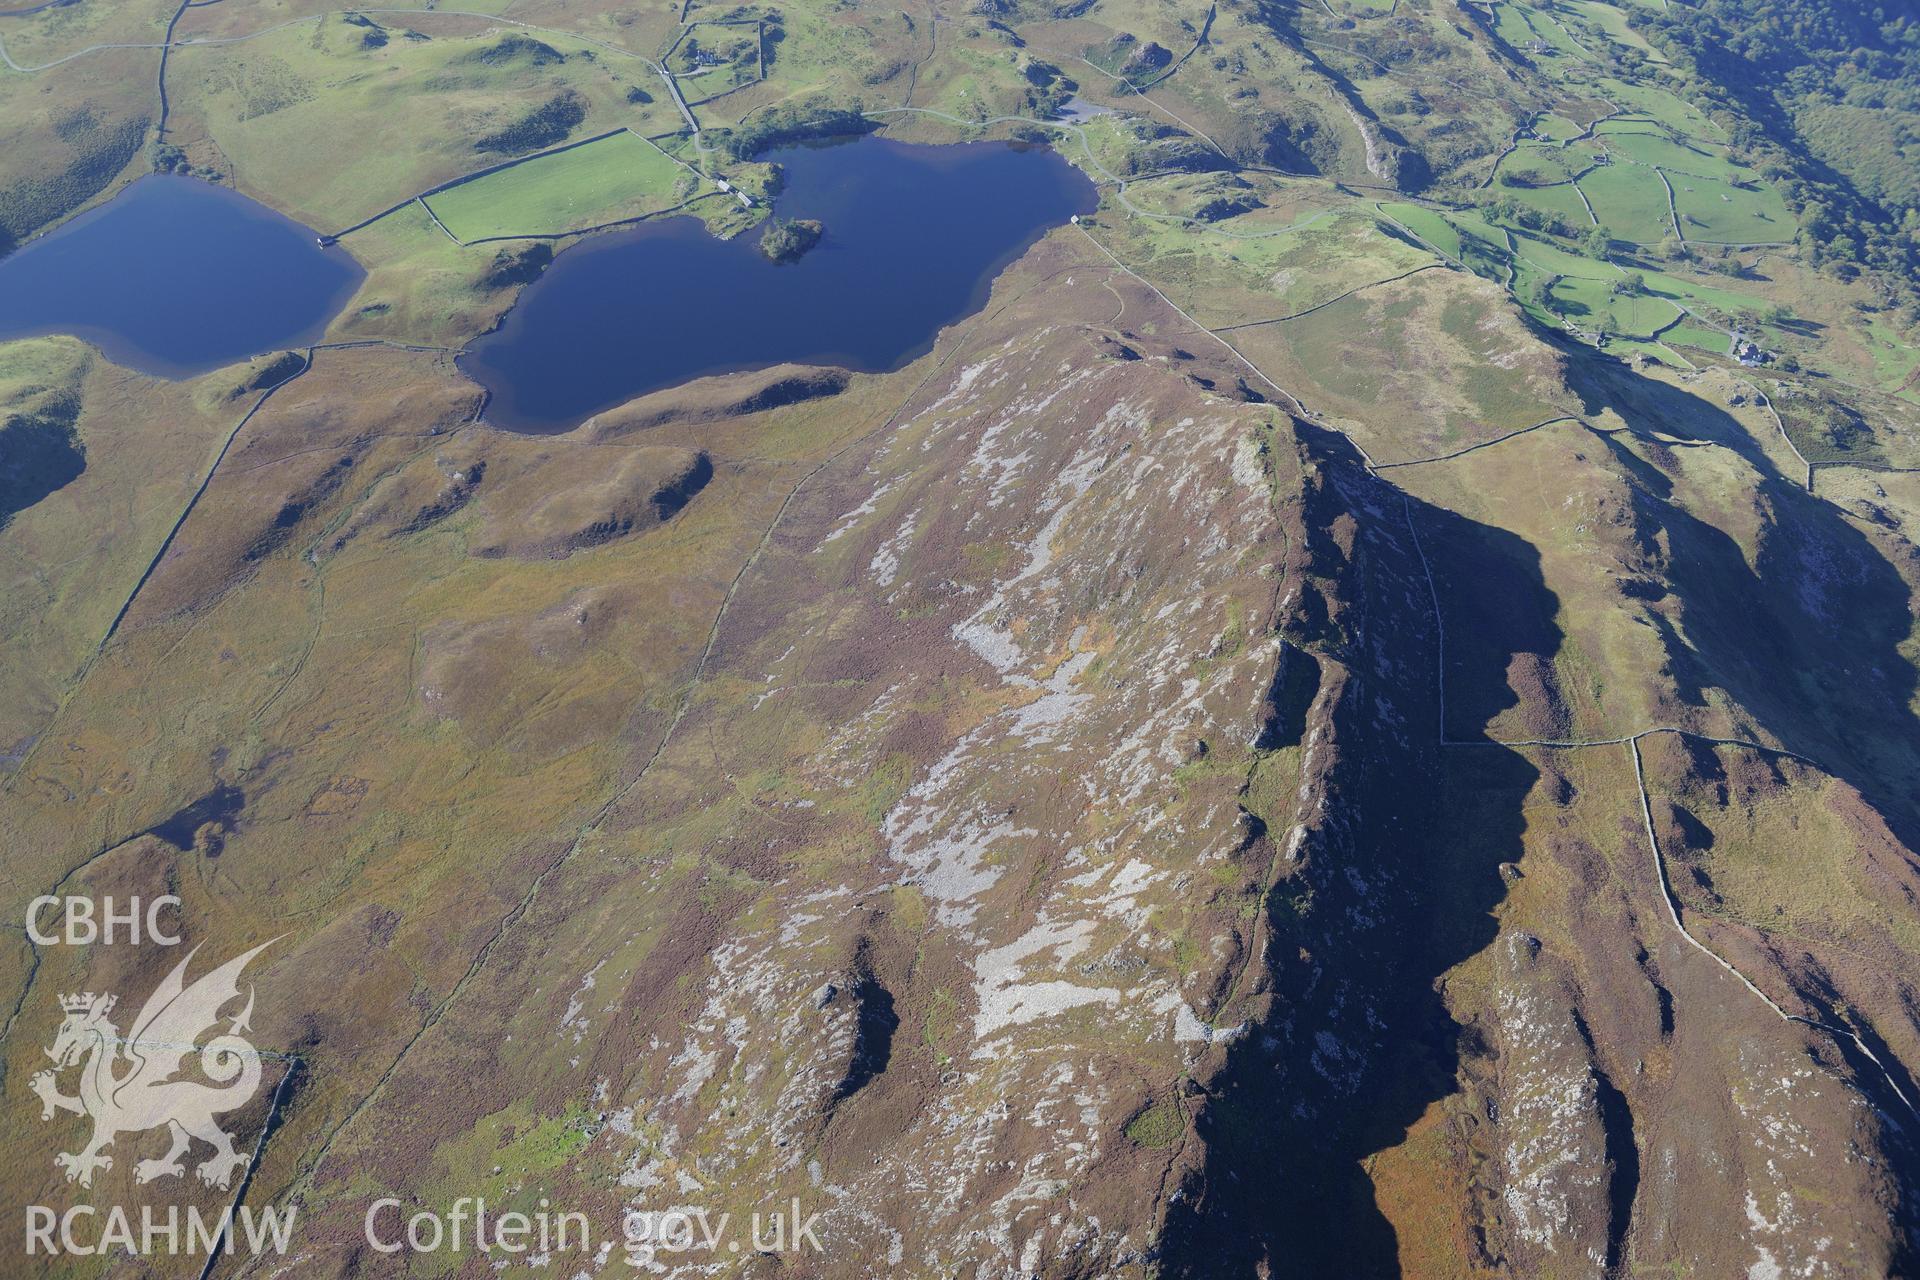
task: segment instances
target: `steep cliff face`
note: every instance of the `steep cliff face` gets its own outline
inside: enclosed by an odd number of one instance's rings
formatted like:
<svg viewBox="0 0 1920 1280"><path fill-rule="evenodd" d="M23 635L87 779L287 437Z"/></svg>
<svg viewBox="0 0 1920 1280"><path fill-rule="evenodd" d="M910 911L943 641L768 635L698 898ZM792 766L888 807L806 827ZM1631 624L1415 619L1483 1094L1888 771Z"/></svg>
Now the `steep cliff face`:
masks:
<svg viewBox="0 0 1920 1280"><path fill-rule="evenodd" d="M1197 1075L1197 1127L1206 1149L1167 1223L1166 1262L1178 1274L1206 1275L1224 1258L1235 1271L1310 1275L1346 1266L1368 1275L1395 1267L1395 1234L1362 1168L1454 1087L1456 1029L1435 990L1439 976L1492 940L1491 910L1502 895L1494 864L1520 855L1518 801L1535 773L1518 755L1490 745L1463 762L1449 758L1437 734L1436 627L1419 538L1446 517L1368 473L1354 448L1328 431L1295 424L1280 472L1298 477L1282 507L1295 540L1281 630L1309 676L1294 683L1297 782L1274 810L1282 855L1262 912L1261 948L1249 987L1250 1034ZM1449 808L1450 789L1471 777L1473 841L1458 843L1464 824Z"/></svg>

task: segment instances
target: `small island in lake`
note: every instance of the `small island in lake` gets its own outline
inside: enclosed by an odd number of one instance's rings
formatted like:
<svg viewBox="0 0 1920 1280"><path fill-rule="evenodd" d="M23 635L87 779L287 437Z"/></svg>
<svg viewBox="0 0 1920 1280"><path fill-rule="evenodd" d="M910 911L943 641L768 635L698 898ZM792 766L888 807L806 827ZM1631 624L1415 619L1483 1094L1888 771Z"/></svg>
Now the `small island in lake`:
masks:
<svg viewBox="0 0 1920 1280"><path fill-rule="evenodd" d="M770 260L777 263L796 261L818 243L824 231L823 223L809 219L776 219L769 223L759 241L760 251Z"/></svg>

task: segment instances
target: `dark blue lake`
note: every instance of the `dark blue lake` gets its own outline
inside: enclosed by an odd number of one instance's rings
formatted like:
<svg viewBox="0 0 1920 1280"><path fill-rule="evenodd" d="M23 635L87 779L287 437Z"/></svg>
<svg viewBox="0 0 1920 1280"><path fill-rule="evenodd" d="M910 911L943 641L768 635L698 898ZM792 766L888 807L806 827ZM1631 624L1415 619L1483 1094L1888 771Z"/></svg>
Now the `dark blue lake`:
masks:
<svg viewBox="0 0 1920 1280"><path fill-rule="evenodd" d="M561 254L541 279L529 287L498 329L472 345L460 365L493 394L486 416L495 425L522 431L558 431L637 395L705 375L797 362L872 372L894 369L928 350L939 329L979 308L994 277L1048 230L1095 206L1093 184L1049 149L1001 143L923 146L869 138L779 150L761 157L781 165L786 182L774 205L781 217L817 219L826 226L822 241L797 262L774 264L758 252L758 229L731 240L715 239L693 218L676 218L589 240Z"/></svg>
<svg viewBox="0 0 1920 1280"><path fill-rule="evenodd" d="M139 179L111 200L0 260L0 340L54 333L72 334L92 342L119 365L167 377L186 377L237 362L264 351L311 344L356 289L364 274L344 249L320 249L312 231L229 189L185 177L157 175Z"/></svg>

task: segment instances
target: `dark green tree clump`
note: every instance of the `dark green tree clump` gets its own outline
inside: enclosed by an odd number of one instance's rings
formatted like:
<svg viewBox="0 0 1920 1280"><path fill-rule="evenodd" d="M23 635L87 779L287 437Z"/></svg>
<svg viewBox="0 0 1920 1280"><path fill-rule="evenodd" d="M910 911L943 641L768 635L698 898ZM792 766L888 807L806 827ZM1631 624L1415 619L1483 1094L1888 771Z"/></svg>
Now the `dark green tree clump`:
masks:
<svg viewBox="0 0 1920 1280"><path fill-rule="evenodd" d="M474 144L476 151L509 154L538 150L561 143L586 117L586 104L578 93L569 89L557 94L507 127L482 137Z"/></svg>
<svg viewBox="0 0 1920 1280"><path fill-rule="evenodd" d="M467 55L469 60L489 66L500 66L513 64L540 67L564 63L567 57L554 47L536 39L517 34L505 36L486 48Z"/></svg>
<svg viewBox="0 0 1920 1280"><path fill-rule="evenodd" d="M769 148L802 141L865 134L879 126L863 114L861 102L856 101L846 106L804 102L775 107L743 123L728 137L726 144L729 153L735 160L744 161Z"/></svg>
<svg viewBox="0 0 1920 1280"><path fill-rule="evenodd" d="M775 219L769 222L762 235L759 244L760 251L770 260L776 262L791 262L797 260L818 243L824 232L824 225L818 221L807 219Z"/></svg>
<svg viewBox="0 0 1920 1280"><path fill-rule="evenodd" d="M539 276L553 260L553 251L549 243L535 242L522 247L503 249L496 253L482 282L488 289L499 289L530 282Z"/></svg>

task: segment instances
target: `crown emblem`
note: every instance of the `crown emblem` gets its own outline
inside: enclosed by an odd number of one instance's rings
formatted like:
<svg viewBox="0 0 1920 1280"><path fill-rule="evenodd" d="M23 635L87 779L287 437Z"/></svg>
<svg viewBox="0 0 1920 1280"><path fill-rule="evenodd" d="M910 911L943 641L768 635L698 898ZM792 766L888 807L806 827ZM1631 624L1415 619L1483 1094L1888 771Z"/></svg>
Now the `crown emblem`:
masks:
<svg viewBox="0 0 1920 1280"><path fill-rule="evenodd" d="M61 1008L68 1013L82 1013L92 1011L98 1004L100 1012L104 1013L111 1010L117 999L113 995L98 996L90 991L85 993L64 995L60 997Z"/></svg>

